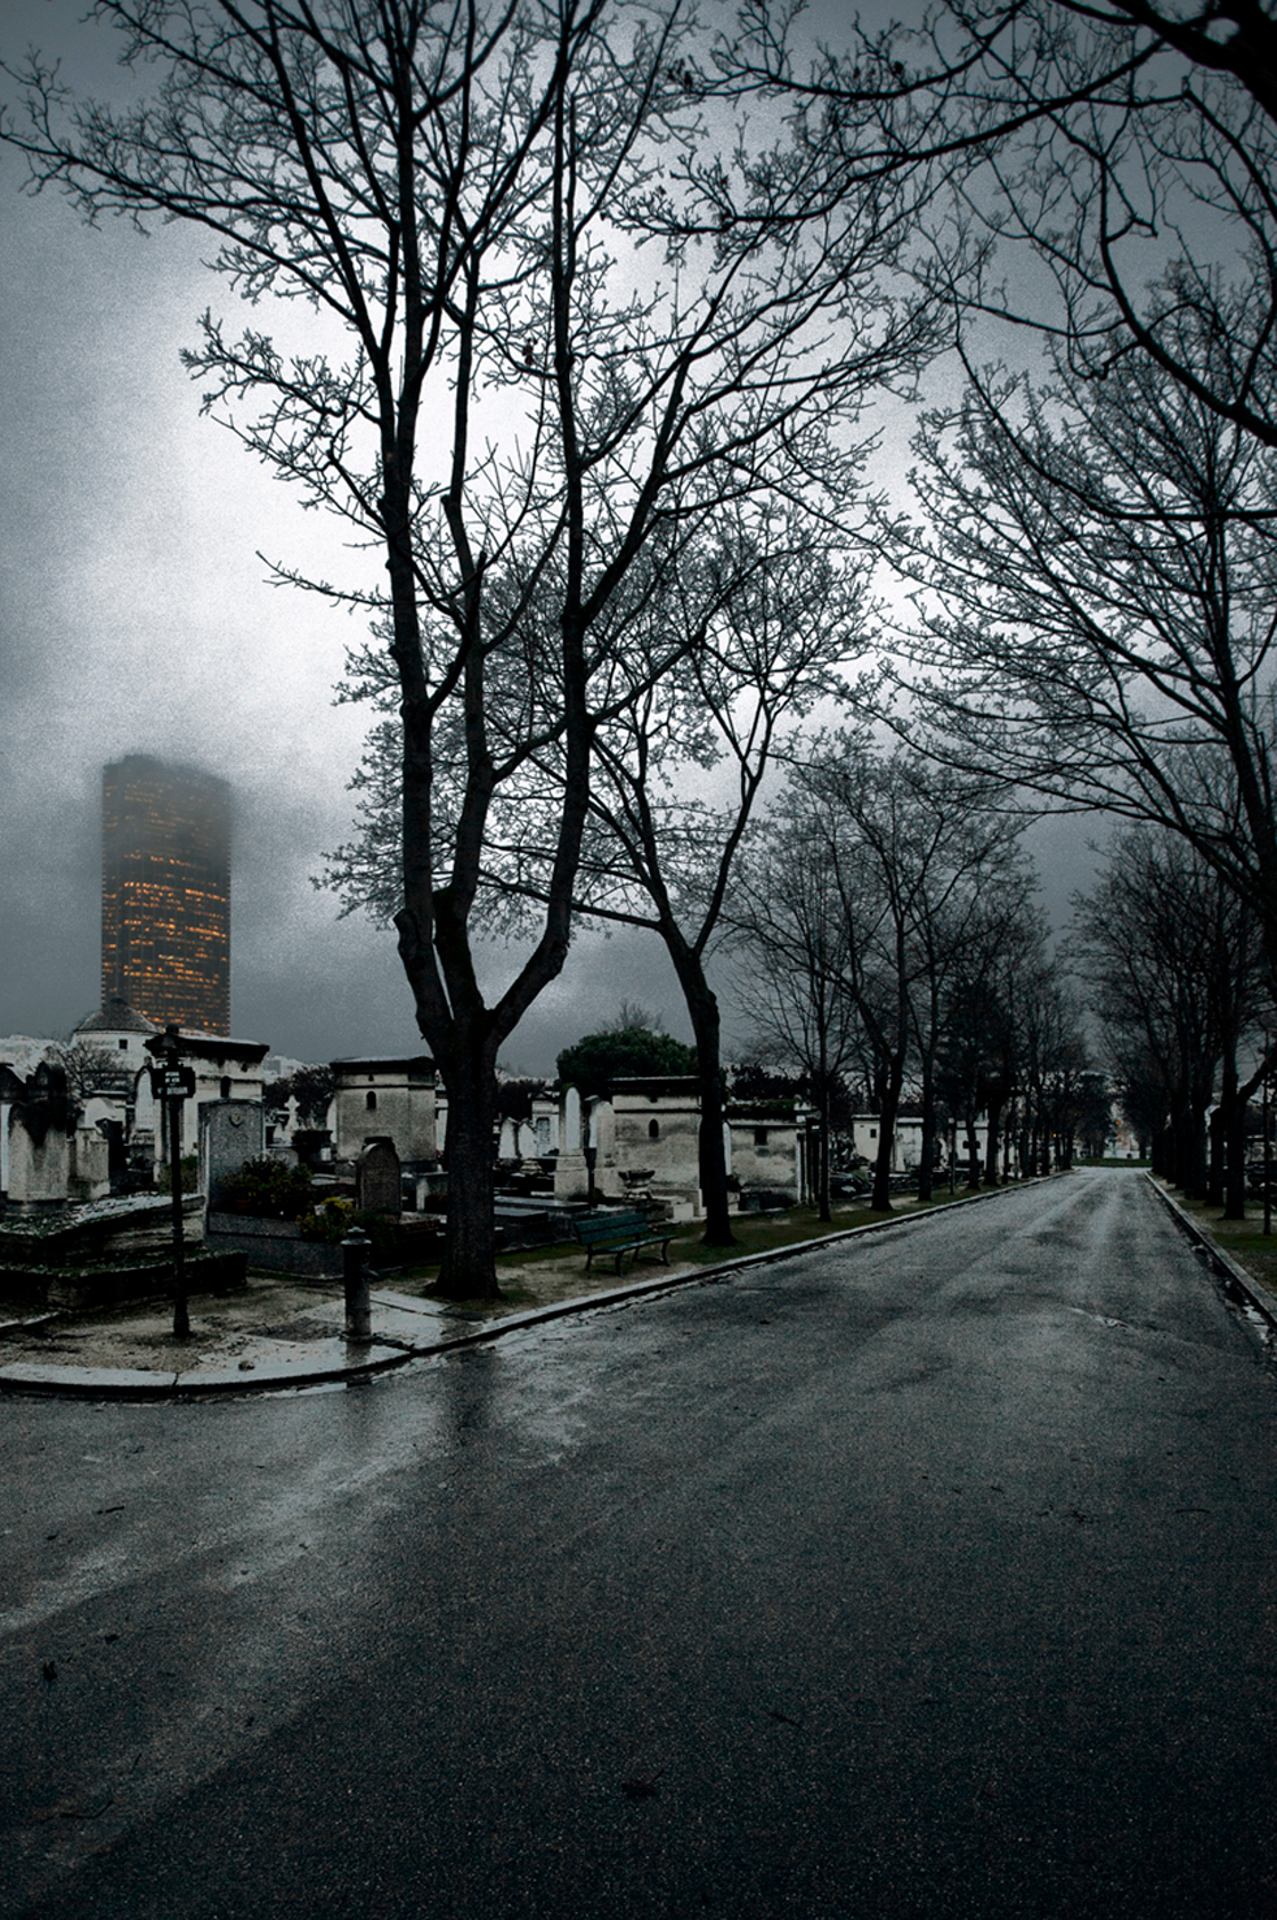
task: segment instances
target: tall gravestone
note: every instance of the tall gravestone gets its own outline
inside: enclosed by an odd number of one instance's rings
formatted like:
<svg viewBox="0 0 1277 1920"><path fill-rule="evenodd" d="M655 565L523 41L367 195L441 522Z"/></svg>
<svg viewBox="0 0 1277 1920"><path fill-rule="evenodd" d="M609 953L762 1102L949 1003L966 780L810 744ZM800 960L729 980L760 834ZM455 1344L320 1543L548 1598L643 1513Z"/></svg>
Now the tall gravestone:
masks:
<svg viewBox="0 0 1277 1920"><path fill-rule="evenodd" d="M588 1198L589 1178L583 1150L582 1113L580 1095L576 1088L569 1086L563 1090L561 1111L560 1148L555 1167L555 1198L561 1200L578 1200Z"/></svg>
<svg viewBox="0 0 1277 1920"><path fill-rule="evenodd" d="M379 1137L367 1141L356 1160L355 1169L357 1207L362 1211L398 1217L402 1209L401 1190L401 1162L393 1143L388 1137Z"/></svg>
<svg viewBox="0 0 1277 1920"><path fill-rule="evenodd" d="M260 1101L228 1100L208 1103L199 1108L201 1185L211 1208L218 1205L222 1183L246 1163L264 1153L265 1134L264 1107Z"/></svg>
<svg viewBox="0 0 1277 1920"><path fill-rule="evenodd" d="M9 1118L8 1193L9 1203L17 1209L63 1205L67 1201L74 1119L65 1070L42 1060L26 1083L21 1097L11 1106Z"/></svg>

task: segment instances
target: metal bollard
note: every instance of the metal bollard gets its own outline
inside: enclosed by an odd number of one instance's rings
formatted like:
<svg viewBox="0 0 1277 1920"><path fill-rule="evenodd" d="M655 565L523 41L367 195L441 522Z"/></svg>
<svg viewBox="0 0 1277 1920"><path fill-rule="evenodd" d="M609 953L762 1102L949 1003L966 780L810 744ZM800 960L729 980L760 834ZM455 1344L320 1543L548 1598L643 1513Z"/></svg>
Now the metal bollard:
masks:
<svg viewBox="0 0 1277 1920"><path fill-rule="evenodd" d="M372 1337L371 1322L370 1281L365 1262L370 1243L369 1237L361 1228L353 1227L341 1241L345 1303L345 1337L351 1343L370 1344Z"/></svg>

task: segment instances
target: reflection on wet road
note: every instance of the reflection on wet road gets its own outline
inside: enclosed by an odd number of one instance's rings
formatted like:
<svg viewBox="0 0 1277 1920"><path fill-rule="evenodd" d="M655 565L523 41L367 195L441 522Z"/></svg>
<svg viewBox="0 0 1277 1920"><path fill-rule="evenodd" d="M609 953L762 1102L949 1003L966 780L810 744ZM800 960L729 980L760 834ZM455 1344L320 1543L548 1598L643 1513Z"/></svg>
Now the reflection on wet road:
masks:
<svg viewBox="0 0 1277 1920"><path fill-rule="evenodd" d="M1096 1171L644 1303L566 1321L375 1383L290 1398L164 1408L8 1402L3 1527L4 1878L0 1913L155 1916L291 1912L519 1916L1186 1915L1275 1912L1272 1779L1274 1374L1252 1333L1223 1301L1137 1175Z"/></svg>

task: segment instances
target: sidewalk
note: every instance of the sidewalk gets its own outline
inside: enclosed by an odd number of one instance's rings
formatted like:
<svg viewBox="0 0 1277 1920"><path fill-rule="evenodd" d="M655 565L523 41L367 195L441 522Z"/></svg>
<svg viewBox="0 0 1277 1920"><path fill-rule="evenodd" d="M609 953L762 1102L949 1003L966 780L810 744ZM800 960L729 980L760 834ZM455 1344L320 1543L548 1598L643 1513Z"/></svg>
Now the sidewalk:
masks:
<svg viewBox="0 0 1277 1920"><path fill-rule="evenodd" d="M341 1286L251 1272L247 1290L222 1296L199 1295L190 1300L191 1337L182 1343L173 1337L171 1303L160 1299L93 1313L36 1313L0 1321L0 1392L106 1399L194 1398L209 1395L293 1389L372 1376L420 1358L486 1342L547 1320L717 1278L754 1265L778 1260L815 1246L916 1223L1018 1189L994 1188L920 1210L904 1202L891 1216L854 1226L819 1230L814 1236L716 1262L672 1253L668 1267L646 1259L620 1277L586 1270L583 1248L557 1248L552 1255L498 1263L498 1277L507 1297L492 1303L447 1303L423 1297L424 1278L372 1287L371 1342L359 1344L346 1340Z"/></svg>
<svg viewBox="0 0 1277 1920"><path fill-rule="evenodd" d="M0 1324L0 1390L99 1398L164 1398L296 1388L371 1376L419 1357L473 1344L547 1317L703 1277L702 1266L672 1266L608 1287L599 1275L590 1275L589 1291L568 1292L563 1300L522 1310L507 1299L486 1306L445 1303L384 1286L371 1289L371 1341L359 1343L346 1339L341 1287L302 1283L285 1276L251 1272L246 1290L220 1297L196 1296L190 1301L191 1336L181 1343L172 1336L172 1304L159 1299L93 1315L39 1315Z"/></svg>

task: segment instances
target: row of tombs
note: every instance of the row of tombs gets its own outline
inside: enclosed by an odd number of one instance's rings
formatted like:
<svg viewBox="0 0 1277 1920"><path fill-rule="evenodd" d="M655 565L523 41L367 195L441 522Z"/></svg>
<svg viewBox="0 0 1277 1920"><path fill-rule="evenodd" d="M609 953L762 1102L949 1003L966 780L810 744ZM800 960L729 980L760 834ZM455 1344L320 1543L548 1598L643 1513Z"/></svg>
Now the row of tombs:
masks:
<svg viewBox="0 0 1277 1920"><path fill-rule="evenodd" d="M303 1158L324 1180L353 1183L357 1201L377 1211L428 1210L446 1195L447 1099L427 1058L333 1062L335 1089L326 1129L283 1128L263 1104L262 1047L183 1036L184 1058L192 1067L193 1091L180 1106L179 1151L197 1161L199 1192L214 1205L225 1178L261 1155L291 1163ZM674 1219L694 1218L701 1210L698 1169L699 1093L693 1078L619 1080L607 1097L583 1097L574 1086L531 1095L524 1119L504 1118L494 1143L499 1188L516 1196L543 1197L562 1205L643 1199ZM156 1189L167 1181L168 1143L164 1119L144 1064L117 1087L74 1098L62 1067L44 1060L25 1078L0 1063L0 1193L10 1214ZM729 1172L744 1205L797 1203L809 1197L809 1111L799 1108L729 1106L723 1134Z"/></svg>

